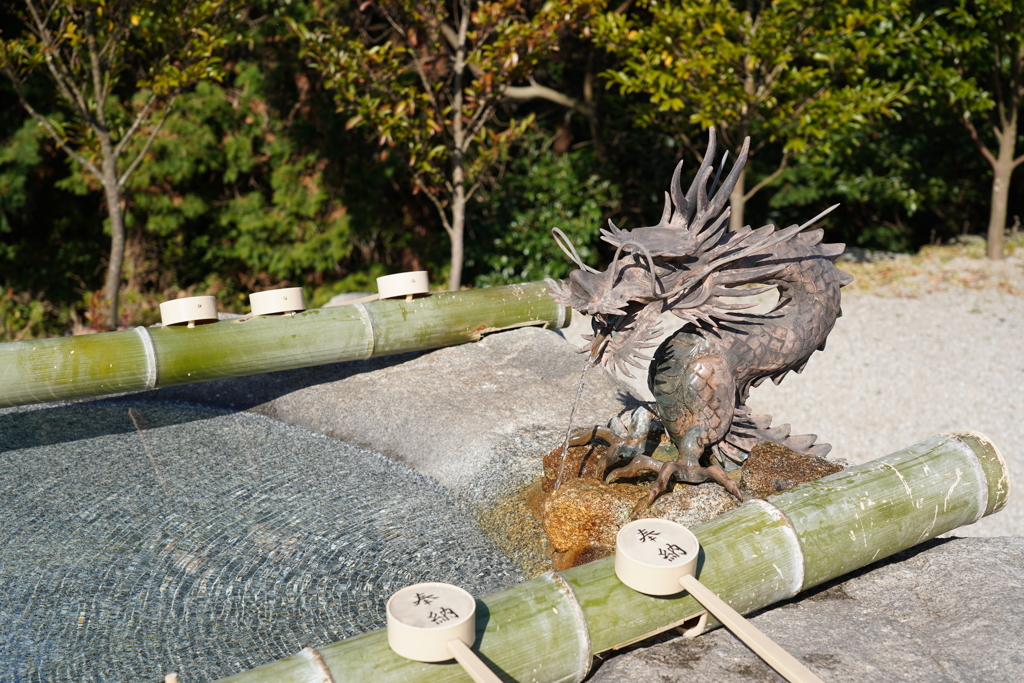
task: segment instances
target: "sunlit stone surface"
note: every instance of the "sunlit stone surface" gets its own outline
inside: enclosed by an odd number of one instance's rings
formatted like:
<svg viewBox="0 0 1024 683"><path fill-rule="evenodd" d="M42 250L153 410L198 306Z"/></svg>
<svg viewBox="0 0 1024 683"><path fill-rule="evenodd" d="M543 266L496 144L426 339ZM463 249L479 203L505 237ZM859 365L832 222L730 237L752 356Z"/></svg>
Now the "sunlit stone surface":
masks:
<svg viewBox="0 0 1024 683"><path fill-rule="evenodd" d="M183 683L216 679L294 653L305 645L321 645L384 625L383 606L391 591L421 581L448 581L484 595L524 579L484 536L467 513L433 482L379 454L248 413L231 413L180 405L110 401L0 413L0 681L158 681L166 671L179 671Z"/></svg>

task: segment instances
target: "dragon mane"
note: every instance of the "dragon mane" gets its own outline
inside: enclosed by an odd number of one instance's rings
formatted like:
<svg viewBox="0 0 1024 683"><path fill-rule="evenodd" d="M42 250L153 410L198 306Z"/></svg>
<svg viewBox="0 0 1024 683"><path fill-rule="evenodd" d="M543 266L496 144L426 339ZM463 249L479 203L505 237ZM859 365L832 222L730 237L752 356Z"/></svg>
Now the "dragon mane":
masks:
<svg viewBox="0 0 1024 683"><path fill-rule="evenodd" d="M628 366L644 369L642 362L652 360L644 352L660 334L660 315L666 311L705 330L716 331L724 324L752 318L740 312L758 304L735 301L770 290L774 285L746 288L738 286L769 281L787 266L787 260L778 258L777 246L792 240L812 247L821 241L821 230L793 239L838 206L833 206L804 224L777 230L774 225L727 231L730 210L726 205L746 162L749 149L749 137L727 177L715 192L727 153L709 190L716 145L716 131L711 127L707 152L688 190L683 194L680 179L683 161L676 166L659 224L630 230L619 229L610 219L601 239L616 247L615 255L605 272L585 265L565 235L555 227L551 233L563 251L579 267L570 273L567 281L547 280L554 300L594 317L595 334L584 348L609 369L633 377ZM841 253L844 245L820 245L818 254L833 259Z"/></svg>

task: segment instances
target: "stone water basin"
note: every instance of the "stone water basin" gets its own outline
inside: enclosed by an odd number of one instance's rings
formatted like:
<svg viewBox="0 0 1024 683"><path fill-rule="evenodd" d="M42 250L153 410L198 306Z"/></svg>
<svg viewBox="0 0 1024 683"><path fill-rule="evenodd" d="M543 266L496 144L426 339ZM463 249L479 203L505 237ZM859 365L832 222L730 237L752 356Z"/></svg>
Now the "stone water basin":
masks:
<svg viewBox="0 0 1024 683"><path fill-rule="evenodd" d="M254 414L171 403L111 400L0 411L0 681L157 681L176 670L183 682L215 680L291 654L308 645L318 646L384 626L384 601L396 589L421 581L452 581L479 595L496 591L526 578L481 532L468 510L432 480L377 453Z"/></svg>

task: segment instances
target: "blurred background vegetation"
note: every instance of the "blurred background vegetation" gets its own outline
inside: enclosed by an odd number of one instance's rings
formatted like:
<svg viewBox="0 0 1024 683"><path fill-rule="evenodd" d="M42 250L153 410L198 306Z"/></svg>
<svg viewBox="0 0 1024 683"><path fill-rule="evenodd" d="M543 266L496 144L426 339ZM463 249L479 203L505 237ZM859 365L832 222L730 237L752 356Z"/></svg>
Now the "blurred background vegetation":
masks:
<svg viewBox="0 0 1024 683"><path fill-rule="evenodd" d="M258 1L11 0L0 11L0 340L15 340L110 329L112 308L104 283L111 271L112 216L103 184L81 160L101 165L103 132L62 94L49 61L59 47L87 67L90 49L111 57L106 129L114 143L128 137L131 118L145 112L117 170L125 240L114 319L119 327L156 322L159 302L180 295L215 294L224 310L243 312L252 290L302 285L312 306L346 291L375 291L374 277L391 272L427 268L435 285L485 286L567 275L569 265L550 236L552 226L563 229L586 262L600 267L611 254L596 237L605 220L626 228L656 223L674 164L695 170L712 124L733 156L746 134L754 138L744 189L731 203L751 225L800 223L834 202L842 205L825 223L827 240L869 249L907 252L973 234L988 238L1018 229L1024 194L1012 172L1022 155L1016 120L1021 106L1024 2L687 1L477 0ZM169 47L158 31L160 11L202 10L216 39ZM109 32L109 42L89 47L89 20ZM457 225L461 225L461 277L451 277ZM32 13L34 7L54 29L49 48Z"/></svg>

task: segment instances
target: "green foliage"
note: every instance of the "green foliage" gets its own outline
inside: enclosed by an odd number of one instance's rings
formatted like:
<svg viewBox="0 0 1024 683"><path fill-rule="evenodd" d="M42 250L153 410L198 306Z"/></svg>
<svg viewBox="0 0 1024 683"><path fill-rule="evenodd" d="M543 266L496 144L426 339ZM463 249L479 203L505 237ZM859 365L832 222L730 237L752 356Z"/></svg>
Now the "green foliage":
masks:
<svg viewBox="0 0 1024 683"><path fill-rule="evenodd" d="M898 50L903 36L916 28L902 3L876 3L791 0L739 3L706 0L662 3L642 0L631 13L610 12L601 16L595 26L595 41L622 61L604 74L621 93L642 95L633 108L635 121L642 126L657 126L678 138L699 156L704 145L690 140L697 131L716 125L728 148L738 150L745 136L752 136L752 156L766 147L784 158L813 151L821 157L874 116L894 116L906 92L906 83L889 80L869 71L889 52Z"/></svg>
<svg viewBox="0 0 1024 683"><path fill-rule="evenodd" d="M216 294L226 310L246 311L249 291L300 284L315 305L343 291L373 291L377 275L427 268L435 282L447 275L452 253L440 230L454 227L456 168L460 162L465 213L467 279L479 286L566 275L571 266L549 234L552 226L563 229L587 262L599 267L609 255L597 232L609 215L626 227L655 223L674 164L703 153L702 127L714 122L728 147L747 131L757 146L747 168L753 181L775 178L772 192L749 197L750 223L799 223L831 203L843 204L827 223L828 239L876 249L909 250L978 230L987 220L993 171L963 123L967 112L980 142L991 145L1002 124L994 65L1007 96L1017 30L994 31L993 22L1022 18L1018 0L969 3L769 2L724 3L707 0L620 6L613 12L575 0L474 2L467 19L462 86L454 87L459 5L400 0L367 5L259 1L233 13L210 39L221 42L202 73L158 59L176 37L156 25L164 8L185 7L185 0L106 4L113 23L128 21L121 46L138 49L111 83L105 109L113 145L126 140L132 121L150 105L149 114L121 150L121 174L139 153L142 161L122 184L126 245L120 324L153 323L159 300L179 294ZM4 338L28 338L105 326L101 282L112 235L99 182L83 163L69 162L56 143L71 145L89 163L100 163L103 149L43 68L30 71L33 47L18 16L0 14L5 65L16 70L16 82L0 80L0 300ZM1024 215L1024 193L1017 182L1009 195L1009 215ZM509 86L534 93L543 82L547 99L506 98ZM19 91L59 136L20 108ZM461 109L462 144L456 144L457 107ZM61 49L82 43L68 32ZM186 77L202 81L179 89Z"/></svg>
<svg viewBox="0 0 1024 683"><path fill-rule="evenodd" d="M1024 162L1024 155L1016 155L1021 141L1019 119L1024 101L1024 3L1019 0L960 0L935 11L930 21L913 44L912 60L920 73L922 90L957 113L977 150L991 167L992 177L991 205L987 233L989 257L1002 258L1012 176L1016 167Z"/></svg>
<svg viewBox="0 0 1024 683"><path fill-rule="evenodd" d="M289 133L287 123L268 105L265 78L258 65L241 62L235 66L231 88L205 82L179 99L178 111L152 146L150 162L141 168L132 183L133 205L130 222L158 240L165 251L160 260L167 263L179 262L179 286L209 278L208 273L217 273L222 286L232 290L259 282L301 281L308 272L332 271L350 253L349 220L338 190L325 183L326 158L301 147Z"/></svg>
<svg viewBox="0 0 1024 683"><path fill-rule="evenodd" d="M397 150L411 177L413 193L423 192L434 205L452 243L450 289L460 288L466 202L487 178L494 164L532 122L532 116L508 119L500 125L492 125L508 85L528 77L536 67L558 49L558 33L592 10L591 0L551 0L537 7L518 0L441 2L437 0L390 0L363 4L371 10L351 24L352 17L328 19L322 30L291 22L303 42L302 54L323 74L325 86L334 93L338 108L348 117L346 129L365 127L383 148L381 159Z"/></svg>
<svg viewBox="0 0 1024 683"><path fill-rule="evenodd" d="M27 120L22 127L15 132L0 149L0 234L8 235L12 232L11 215L18 214L24 211L30 201L28 175L31 169L42 162L39 150L40 142L45 133L35 120ZM4 242L0 247L0 263L16 260L17 256L17 246Z"/></svg>
<svg viewBox="0 0 1024 683"><path fill-rule="evenodd" d="M48 337L61 333L67 322L55 306L42 296L15 292L12 288L0 289L0 340L15 341Z"/></svg>
<svg viewBox="0 0 1024 683"><path fill-rule="evenodd" d="M122 206L122 189L142 160L170 110L170 106L183 89L203 79L219 79L221 75L219 52L229 44L231 33L222 26L234 0L57 0L45 5L39 0L23 0L22 27L16 38L0 38L0 69L12 85L21 105L75 162L91 173L90 186L103 188L111 236L105 290L108 313L106 325L114 330L119 325L118 302L125 246L125 229ZM27 97L26 80L36 72L44 73L51 80L69 117L56 117L40 111ZM146 142L128 155L128 147L143 129Z"/></svg>
<svg viewBox="0 0 1024 683"><path fill-rule="evenodd" d="M490 286L563 277L574 267L557 246L551 235L551 228L559 227L574 245L584 262L595 266L599 260L597 249L600 228L603 220L618 203L619 187L596 173L593 149L589 147L564 155L556 155L543 144L543 137L535 132L528 135L524 145L510 161L505 173L477 196L473 207L474 223L467 262L478 286Z"/></svg>
<svg viewBox="0 0 1024 683"><path fill-rule="evenodd" d="M231 34L220 26L231 5L223 0L59 0L43 8L36 0L25 0L22 11L25 28L17 37L0 39L0 69L11 81L24 106L60 144L99 177L100 158L109 153L101 149L106 135L113 144L126 143L152 115L188 86L204 79L218 80L223 74L218 53L229 43ZM36 71L47 71L71 116L67 118L51 117L37 111L25 97L25 80ZM126 163L118 172L118 176L129 168Z"/></svg>

